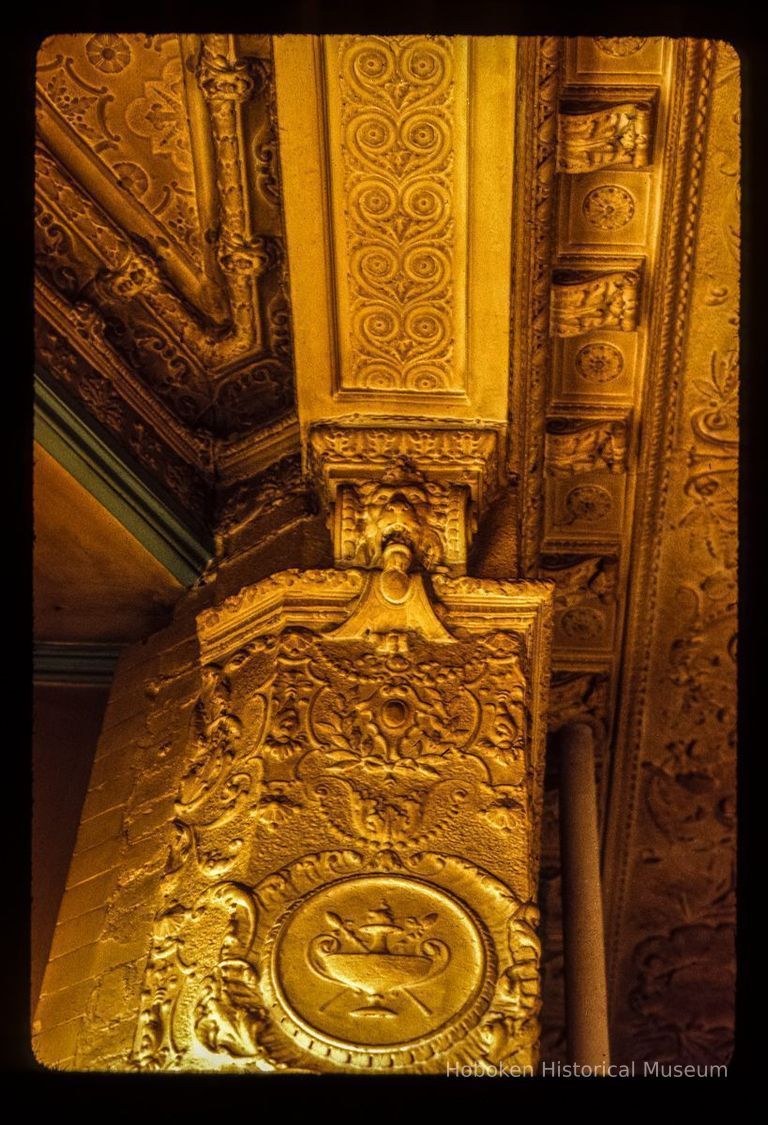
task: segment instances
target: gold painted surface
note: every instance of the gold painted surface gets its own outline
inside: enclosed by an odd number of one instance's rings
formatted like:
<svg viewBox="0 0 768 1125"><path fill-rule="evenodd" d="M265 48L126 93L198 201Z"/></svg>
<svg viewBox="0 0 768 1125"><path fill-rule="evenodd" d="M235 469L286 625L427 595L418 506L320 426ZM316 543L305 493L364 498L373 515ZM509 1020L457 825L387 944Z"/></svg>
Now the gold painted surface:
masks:
<svg viewBox="0 0 768 1125"><path fill-rule="evenodd" d="M625 1056L718 1062L732 1029L732 1001L693 944L690 994L681 983L676 1003L654 1008L651 951L630 984L634 926L647 933L645 882L666 869L672 843L650 825L669 822L637 762L642 708L669 695L668 683L649 690L642 670L663 657L667 640L649 615L655 584L686 571L685 587L708 579L700 544L716 541L701 512L730 512L711 521L734 533L733 444L706 461L697 446L678 456L692 459L682 486L689 507L673 518L702 530L676 539L675 556L658 553L664 540L668 483L677 463L673 436L686 386L710 387L710 409L727 431L734 423L715 403L725 394L732 411L735 393L734 341L722 342L713 317L735 318L738 301L736 272L726 274L738 237L738 205L733 196L703 197L701 174L734 185L738 162L735 103L725 109L726 81L712 77L720 45L693 40L584 38L527 40L519 60L532 103L518 106L518 175L527 186L515 215L518 297L513 323L513 367L510 457L510 470L520 480L517 539L522 573L547 575L556 581L551 727L581 715L596 724L605 839L605 894L609 959L613 960L612 1037ZM544 1057L564 1058L556 789L545 800L544 867L542 886ZM669 927L658 947L669 967L705 931L687 928L686 887L709 886L705 872L733 862L732 821L724 825L716 860L702 805L701 833L688 824L684 880L658 891L657 914ZM734 752L723 735L717 766L680 766L673 783L669 761L653 784L681 809L686 808L685 786L722 786ZM696 635L704 668L710 659L718 669L720 700L736 697L733 661L722 656L715 633ZM678 745L698 746L700 730L691 706L682 705L667 723L686 731ZM689 614L710 620L691 593L691 611L672 598L663 618L671 631ZM703 351L697 367L683 378L681 364L685 339ZM629 303L614 282L629 273L639 275ZM628 827L635 823L642 841L651 833L655 844L635 849ZM718 1012L720 1042L703 1014L710 1002ZM731 908L730 887L722 883L724 918ZM715 223L723 229L720 245L707 232ZM722 141L705 140L711 120ZM697 489L719 499L695 503ZM728 940L716 925L722 956ZM658 746L669 742L658 726Z"/></svg>
<svg viewBox="0 0 768 1125"><path fill-rule="evenodd" d="M728 1062L733 1048L735 954L737 521L739 255L739 59L728 43L707 44L695 111L703 128L690 157L689 216L695 223L695 240L689 236L682 264L688 291L687 332L680 323L658 438L665 446L655 448L653 506L638 507L650 535L642 575L631 593L625 673L634 683L620 716L617 757L620 763L606 855L611 926L609 942L613 974L613 1015L617 1053L624 1057L719 1063Z"/></svg>
<svg viewBox="0 0 768 1125"><path fill-rule="evenodd" d="M349 356L341 371L340 389L395 390L461 390L460 371L463 337L464 325L456 307L456 274L461 262L461 233L467 222L461 130L464 123L456 107L468 98L467 43L462 38L374 37L349 36L327 42L326 71L329 75L330 119L336 127L331 145L340 152L344 183L336 190L338 225L346 236L346 247L338 246L340 276L347 276L347 294L339 293L340 335L349 339ZM341 75L338 89L332 76Z"/></svg>
<svg viewBox="0 0 768 1125"><path fill-rule="evenodd" d="M421 574L409 572L411 549L393 537L384 548L383 569L278 573L198 617L202 687L193 711L162 890L163 908L156 918L131 1061L139 1069L271 1069L444 1072L450 1062L536 1066L538 998L535 898L551 588L545 584L440 578L436 599L428 597Z"/></svg>
<svg viewBox="0 0 768 1125"><path fill-rule="evenodd" d="M103 424L137 447L139 458L183 499L181 474L197 474L199 486L212 490L214 449L243 462L242 437L287 416L293 408L291 324L281 211L272 59L267 36L78 34L49 36L39 50L37 70L36 231L36 294L38 350L50 372L65 382ZM167 467L169 445L181 463Z"/></svg>
<svg viewBox="0 0 768 1125"><path fill-rule="evenodd" d="M543 728L586 717L597 731L615 1044L621 1054L716 1062L728 1054L733 1001L724 965L732 964L732 754L737 270L737 63L723 44L656 37L500 40L281 37L274 43L280 145L247 164L239 138L266 103L247 59L269 60L262 38L210 36L195 57L219 169L206 190L226 196L225 228L212 259L239 311L223 334L196 327L170 296L166 271L127 249L96 210L77 222L109 271L73 305L66 271L84 256L59 253L57 225L67 207L88 204L43 153L42 343L70 384L83 387L108 421L125 409L110 396L116 386L142 418L184 400L187 429L163 425L163 435L186 464L216 464L224 482L218 570L207 575L199 626L202 663L191 728L173 744L183 757L162 896L151 903L156 920L136 1029L137 981L110 1065L156 1067L440 1070L463 1035L467 1061L533 1057L539 992L532 878L540 870L544 1058L563 1057L556 779L514 772L540 755ZM252 442L245 422L210 440L207 419L240 361L229 357L266 330L252 314L263 277L274 276L268 198L285 204L299 413L271 419ZM285 509L287 492L319 491L333 544L314 563L297 532L283 570L253 587L247 544L266 509L272 536ZM160 400L129 369L142 367L165 388L157 339L120 356L100 332L100 302L116 316L169 318L205 372L176 365L178 390ZM549 712L533 697L530 738L521 749L519 697L548 675L542 637L491 659L482 638L538 636L515 575L554 582ZM360 957L415 957L428 980L390 989L396 961L341 964L355 942L319 915L332 913L363 935ZM471 736L476 664L504 669L512 688ZM435 227L407 212L413 183L445 203ZM429 356L410 327L426 292L432 317ZM237 228L239 182L262 220ZM466 988L443 989L455 955L467 969ZM414 946L397 947L409 916L425 928ZM386 348L359 329L379 309ZM299 449L302 455L285 478L269 462ZM80 1055L94 1066L100 1050L91 1027ZM364 925L394 926L372 951ZM433 385L409 386L413 372L432 365ZM360 889L360 908L341 909L349 886ZM338 763L324 774L316 765L330 745ZM542 809L543 838L521 826ZM352 1015L355 1008L392 1009L392 1015ZM86 350L101 382L78 365ZM374 212L395 200L389 225ZM423 663L435 669L434 684L419 679ZM319 936L320 962L303 955ZM149 724L174 710L170 695ZM376 137L387 157L373 165Z"/></svg>
<svg viewBox="0 0 768 1125"><path fill-rule="evenodd" d="M34 629L36 638L63 641L130 641L157 630L166 620L184 589L111 515L40 446L34 445Z"/></svg>
<svg viewBox="0 0 768 1125"><path fill-rule="evenodd" d="M287 231L292 249L291 296L296 321L295 346L301 428L357 411L408 417L429 412L440 418L504 422L509 348L510 238L514 137L515 40L507 38L281 36L274 43Z"/></svg>
<svg viewBox="0 0 768 1125"><path fill-rule="evenodd" d="M365 876L335 884L329 891L310 896L287 916L274 942L274 974L283 1007L297 1026L334 1044L353 1048L390 1047L419 1040L456 1022L476 1000L485 978L487 955L481 933L464 906L432 886L399 877Z"/></svg>

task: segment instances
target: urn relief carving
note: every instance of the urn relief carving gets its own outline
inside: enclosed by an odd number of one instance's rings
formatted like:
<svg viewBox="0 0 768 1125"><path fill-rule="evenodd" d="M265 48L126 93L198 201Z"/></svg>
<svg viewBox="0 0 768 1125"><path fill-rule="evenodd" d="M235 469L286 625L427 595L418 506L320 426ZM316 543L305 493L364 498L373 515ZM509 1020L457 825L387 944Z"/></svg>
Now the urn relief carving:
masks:
<svg viewBox="0 0 768 1125"><path fill-rule="evenodd" d="M170 905L157 917L132 1058L138 1069L213 1068L442 1072L452 1060L536 1066L539 999L535 893L551 604L551 584L463 579L467 540L463 520L472 503L470 486L441 480L438 467L400 457L372 480L335 480L336 516L330 522L342 569L273 576L199 616L200 690L192 715L162 895ZM325 605L314 593L325 585L331 595Z"/></svg>

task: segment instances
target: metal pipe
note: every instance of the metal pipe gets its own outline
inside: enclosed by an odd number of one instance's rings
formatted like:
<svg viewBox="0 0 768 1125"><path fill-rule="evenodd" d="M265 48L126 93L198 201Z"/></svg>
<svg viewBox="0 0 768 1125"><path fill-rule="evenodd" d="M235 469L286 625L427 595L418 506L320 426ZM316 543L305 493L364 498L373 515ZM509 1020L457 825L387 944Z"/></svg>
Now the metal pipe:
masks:
<svg viewBox="0 0 768 1125"><path fill-rule="evenodd" d="M606 1068L610 1061L604 941L593 732L587 723L570 723L558 731L560 778L560 832L563 910L566 1027L569 1061L584 1066Z"/></svg>

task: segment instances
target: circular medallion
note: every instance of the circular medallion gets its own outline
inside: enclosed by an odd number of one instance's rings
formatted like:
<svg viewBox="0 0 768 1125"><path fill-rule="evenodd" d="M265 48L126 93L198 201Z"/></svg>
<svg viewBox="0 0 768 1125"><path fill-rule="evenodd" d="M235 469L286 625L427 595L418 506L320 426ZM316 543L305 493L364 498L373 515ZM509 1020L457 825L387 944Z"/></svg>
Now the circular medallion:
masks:
<svg viewBox="0 0 768 1125"><path fill-rule="evenodd" d="M585 197L581 206L586 219L591 225L600 230L609 231L620 229L631 221L635 212L635 202L633 196L623 188L614 186L604 186L593 189Z"/></svg>
<svg viewBox="0 0 768 1125"><path fill-rule="evenodd" d="M621 351L612 344L601 343L586 345L579 350L575 357L575 367L580 376L588 381L602 383L611 381L621 375L624 368L624 359Z"/></svg>
<svg viewBox="0 0 768 1125"><path fill-rule="evenodd" d="M598 49L606 55L619 58L628 57L637 53L654 40L653 38L629 37L594 37L593 41Z"/></svg>
<svg viewBox="0 0 768 1125"><path fill-rule="evenodd" d="M366 860L359 852L337 851L307 855L261 882L253 891L260 905L258 979L269 1029L263 1043L276 1065L386 1072L399 1071L439 1072L445 1061L458 1056L487 1057L499 1019L517 1000L507 994L516 955L528 957L517 945L515 926L526 911L508 888L488 873L458 857L426 852L401 857L390 851ZM400 713L395 707L389 717L399 721Z"/></svg>
<svg viewBox="0 0 768 1125"><path fill-rule="evenodd" d="M120 72L131 62L131 51L127 41L120 34L95 34L86 41L85 51L88 61L98 70L104 73L115 74Z"/></svg>
<svg viewBox="0 0 768 1125"><path fill-rule="evenodd" d="M299 902L287 916L274 943L272 966L278 1000L292 1019L309 1033L337 1046L374 1049L401 1047L447 1029L470 1010L482 992L488 960L485 939L466 907L446 892L416 880L389 874L347 879L317 891Z"/></svg>
<svg viewBox="0 0 768 1125"><path fill-rule="evenodd" d="M571 522L577 521L596 522L606 517L612 509L612 499L610 493L604 488L594 485L585 485L571 489L565 499L565 507Z"/></svg>
<svg viewBox="0 0 768 1125"><path fill-rule="evenodd" d="M576 640L591 640L601 635L605 628L605 615L595 608L583 606L577 606L563 613L559 621L560 627L567 637Z"/></svg>

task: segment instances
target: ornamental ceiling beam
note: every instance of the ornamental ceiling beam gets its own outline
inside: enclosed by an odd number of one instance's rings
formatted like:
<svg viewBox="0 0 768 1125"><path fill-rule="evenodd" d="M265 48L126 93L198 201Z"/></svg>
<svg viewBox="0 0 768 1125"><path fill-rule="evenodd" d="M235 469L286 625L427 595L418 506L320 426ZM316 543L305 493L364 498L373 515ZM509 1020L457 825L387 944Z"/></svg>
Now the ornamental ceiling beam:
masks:
<svg viewBox="0 0 768 1125"><path fill-rule="evenodd" d="M437 553L449 567L463 569L472 529L498 488L505 465L501 453L507 418L512 192L514 161L515 39L470 37L284 36L273 41L286 229L291 252L290 278L299 419L305 456L340 527L336 487L343 478L358 488L399 457L408 460L406 474L421 473L453 490L461 543ZM336 543L338 561L356 557L354 545ZM346 490L347 516L356 502Z"/></svg>

